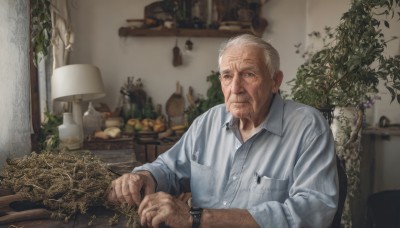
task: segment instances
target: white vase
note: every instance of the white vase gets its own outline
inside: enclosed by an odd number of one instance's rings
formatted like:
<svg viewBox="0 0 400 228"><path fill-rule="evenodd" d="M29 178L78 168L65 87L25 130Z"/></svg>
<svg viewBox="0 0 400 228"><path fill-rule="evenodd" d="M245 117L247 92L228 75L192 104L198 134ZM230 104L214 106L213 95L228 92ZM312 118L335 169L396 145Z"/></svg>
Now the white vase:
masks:
<svg viewBox="0 0 400 228"><path fill-rule="evenodd" d="M63 116L63 124L59 126L58 126L60 145L61 148L66 148L70 150L73 150L80 149L82 144L82 138L80 130L78 125L74 122L73 118L72 113L64 113Z"/></svg>
<svg viewBox="0 0 400 228"><path fill-rule="evenodd" d="M345 133L346 129L349 130L353 131L355 129L356 125L355 121L356 119L357 111L356 107L335 107L334 114L334 116L331 128L335 141L339 141L348 140L345 138Z"/></svg>

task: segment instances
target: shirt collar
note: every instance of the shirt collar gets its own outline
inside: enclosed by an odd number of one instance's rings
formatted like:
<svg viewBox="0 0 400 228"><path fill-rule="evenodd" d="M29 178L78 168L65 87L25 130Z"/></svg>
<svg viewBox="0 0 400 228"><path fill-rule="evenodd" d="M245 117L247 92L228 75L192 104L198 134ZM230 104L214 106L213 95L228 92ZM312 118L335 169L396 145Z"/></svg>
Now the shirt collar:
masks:
<svg viewBox="0 0 400 228"><path fill-rule="evenodd" d="M278 93L274 95L274 96L271 107L270 107L268 115L266 121L264 121L263 126L266 130L272 133L277 135L282 136L283 129L283 125L284 105L284 101L279 93Z"/></svg>
<svg viewBox="0 0 400 228"><path fill-rule="evenodd" d="M268 115L261 125L261 128L265 129L270 132L277 135L282 136L283 116L284 105L284 101L280 95L281 94L275 94L272 101L271 107L270 107ZM238 123L238 119L234 118L233 117L229 112L227 112L225 118L225 120L222 127L224 127L228 129L233 127L237 127Z"/></svg>

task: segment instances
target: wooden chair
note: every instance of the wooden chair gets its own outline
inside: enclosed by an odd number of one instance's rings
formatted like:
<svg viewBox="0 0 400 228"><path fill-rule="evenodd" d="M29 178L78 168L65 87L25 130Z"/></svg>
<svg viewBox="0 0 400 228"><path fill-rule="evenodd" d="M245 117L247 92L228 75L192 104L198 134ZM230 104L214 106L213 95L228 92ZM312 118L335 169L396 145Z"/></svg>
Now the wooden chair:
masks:
<svg viewBox="0 0 400 228"><path fill-rule="evenodd" d="M370 228L374 227L375 228L400 228L400 190L386 190L376 193L372 194L368 199L367 205L366 220L366 227Z"/></svg>
<svg viewBox="0 0 400 228"><path fill-rule="evenodd" d="M331 225L331 228L340 228L341 226L341 218L343 213L344 207L345 202L347 194L347 187L348 183L345 166L344 162L337 156L336 157L337 163L337 167L339 182L339 199L337 211Z"/></svg>

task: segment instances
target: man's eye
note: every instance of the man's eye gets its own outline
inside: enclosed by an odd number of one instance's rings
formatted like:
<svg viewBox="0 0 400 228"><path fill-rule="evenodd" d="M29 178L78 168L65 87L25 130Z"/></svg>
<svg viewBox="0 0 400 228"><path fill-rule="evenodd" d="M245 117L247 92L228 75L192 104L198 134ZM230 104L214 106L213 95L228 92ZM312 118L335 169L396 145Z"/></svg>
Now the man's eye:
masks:
<svg viewBox="0 0 400 228"><path fill-rule="evenodd" d="M245 78L252 78L256 76L254 73L250 72L246 72L241 75Z"/></svg>
<svg viewBox="0 0 400 228"><path fill-rule="evenodd" d="M222 79L225 80L231 80L232 78L232 76L230 75L222 75Z"/></svg>

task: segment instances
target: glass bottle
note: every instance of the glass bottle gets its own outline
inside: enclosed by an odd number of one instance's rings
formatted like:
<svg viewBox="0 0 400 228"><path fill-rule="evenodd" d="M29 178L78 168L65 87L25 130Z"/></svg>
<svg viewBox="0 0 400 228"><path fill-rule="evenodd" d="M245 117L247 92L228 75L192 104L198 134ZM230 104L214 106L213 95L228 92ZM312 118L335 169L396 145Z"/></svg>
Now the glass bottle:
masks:
<svg viewBox="0 0 400 228"><path fill-rule="evenodd" d="M102 115L96 110L95 109L91 101L90 103L89 101L88 110L84 113L83 118L83 128L84 136L85 138L91 135L96 131L98 131L102 129L104 125L104 121L105 121Z"/></svg>
<svg viewBox="0 0 400 228"><path fill-rule="evenodd" d="M74 122L73 118L72 113L64 113L63 116L63 121L62 125L58 126L60 145L61 148L66 148L70 150L75 150L80 148L82 139L81 138L81 134L79 128L79 126Z"/></svg>

